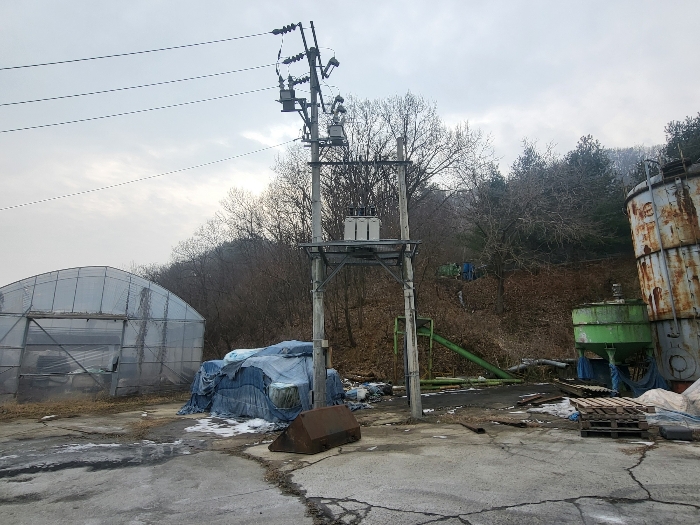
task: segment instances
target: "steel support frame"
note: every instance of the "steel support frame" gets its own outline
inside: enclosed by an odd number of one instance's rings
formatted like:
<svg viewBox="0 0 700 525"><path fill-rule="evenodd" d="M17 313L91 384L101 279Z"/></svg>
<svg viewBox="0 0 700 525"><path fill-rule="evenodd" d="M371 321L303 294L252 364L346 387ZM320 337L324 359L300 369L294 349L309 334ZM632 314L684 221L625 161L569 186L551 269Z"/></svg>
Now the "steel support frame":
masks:
<svg viewBox="0 0 700 525"><path fill-rule="evenodd" d="M326 286L337 274L344 266L377 266L374 264L365 264L349 263L347 260L351 257L352 253L348 253L338 264L334 266L326 263L328 267L332 267L333 269L319 285L314 290L314 292L324 292ZM374 257L368 259L377 261L379 266L383 267L402 287L407 285L406 281L396 275L395 273L381 258L374 254ZM320 252L311 252L315 254Z"/></svg>

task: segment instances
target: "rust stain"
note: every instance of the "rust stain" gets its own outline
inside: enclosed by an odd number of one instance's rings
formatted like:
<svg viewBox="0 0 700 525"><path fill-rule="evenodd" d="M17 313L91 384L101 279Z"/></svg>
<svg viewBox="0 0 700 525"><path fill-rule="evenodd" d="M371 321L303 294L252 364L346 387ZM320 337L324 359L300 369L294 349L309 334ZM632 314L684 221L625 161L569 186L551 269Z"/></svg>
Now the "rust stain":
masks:
<svg viewBox="0 0 700 525"><path fill-rule="evenodd" d="M645 283L653 281L653 273L650 265L648 265L646 261L642 260L639 265L641 281Z"/></svg>
<svg viewBox="0 0 700 525"><path fill-rule="evenodd" d="M652 293L653 298L650 302L652 309L657 315L660 311L660 307L662 292L661 288L657 286L653 288Z"/></svg>
<svg viewBox="0 0 700 525"><path fill-rule="evenodd" d="M697 210L692 198L688 187L686 184L682 184L680 190L676 192L676 198L678 207L686 222L690 227L692 232L693 240L696 241L700 238L700 224L698 220L698 215Z"/></svg>

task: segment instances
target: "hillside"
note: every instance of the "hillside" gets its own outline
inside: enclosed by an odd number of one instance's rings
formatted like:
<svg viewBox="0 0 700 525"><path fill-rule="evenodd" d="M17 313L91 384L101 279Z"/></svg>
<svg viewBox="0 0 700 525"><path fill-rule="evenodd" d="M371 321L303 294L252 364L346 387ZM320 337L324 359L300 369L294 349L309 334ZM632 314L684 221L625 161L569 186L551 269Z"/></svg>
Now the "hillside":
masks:
<svg viewBox="0 0 700 525"><path fill-rule="evenodd" d="M472 352L504 367L518 363L524 357L568 358L575 357L570 311L572 307L581 303L609 299L612 283L622 283L626 298L640 298L635 262L631 257L544 268L535 273L519 271L509 275L506 284L506 313L500 317L494 313L496 279L487 277L471 282L427 277L418 282L417 291L419 316L434 318L436 332ZM375 375L378 379L394 380L393 332L394 316L403 314L403 298L397 283L378 275L371 280L361 327L357 307L350 310L356 347L350 347L344 323L334 329L327 316L328 335L333 349L333 365L343 374ZM437 374L479 374L480 370L460 357L436 344L433 353L433 372ZM426 372L428 363L427 339L419 336L421 371ZM400 348L397 373L399 379L404 375ZM458 291L463 293L464 307L459 304Z"/></svg>

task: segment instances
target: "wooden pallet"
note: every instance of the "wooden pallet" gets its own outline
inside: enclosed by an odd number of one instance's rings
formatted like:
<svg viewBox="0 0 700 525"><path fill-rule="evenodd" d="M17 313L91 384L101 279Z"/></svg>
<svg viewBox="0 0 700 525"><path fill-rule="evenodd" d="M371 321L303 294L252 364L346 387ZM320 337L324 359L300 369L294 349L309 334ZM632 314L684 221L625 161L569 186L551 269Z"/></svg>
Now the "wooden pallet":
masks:
<svg viewBox="0 0 700 525"><path fill-rule="evenodd" d="M596 413L621 414L646 413L654 413L656 409L652 406L648 406L628 398L590 398L584 399L581 398L577 399L571 399L571 402L581 414Z"/></svg>
<svg viewBox="0 0 700 525"><path fill-rule="evenodd" d="M560 390L571 395L582 398L599 397L605 397L610 396L613 391L605 387L591 384L573 383L565 381L554 380L554 383L558 386Z"/></svg>
<svg viewBox="0 0 700 525"><path fill-rule="evenodd" d="M571 399L572 404L579 410L579 427L582 437L600 436L613 438L628 437L636 437L649 438L648 430L649 425L646 419L646 414L655 412L654 407L645 405L629 398L588 398L586 399Z"/></svg>
<svg viewBox="0 0 700 525"><path fill-rule="evenodd" d="M537 406L548 403L552 403L561 400L564 396L560 394L547 395L541 394L534 395L528 396L518 401L517 404L518 406L531 405Z"/></svg>
<svg viewBox="0 0 700 525"><path fill-rule="evenodd" d="M647 439L650 437L649 432L645 430L615 429L594 429L586 430L582 429L579 434L583 437L609 437L614 439L636 437Z"/></svg>
<svg viewBox="0 0 700 525"><path fill-rule="evenodd" d="M581 419L610 420L617 420L621 419L630 420L646 420L646 412L642 412L636 409L625 409L624 413L610 412L611 411L606 412L602 409L593 409L585 410L579 410L580 417Z"/></svg>
<svg viewBox="0 0 700 525"><path fill-rule="evenodd" d="M580 421L580 430L609 430L613 429L636 430L647 430L649 426L648 422L644 420L620 419L611 419L605 420L589 419Z"/></svg>

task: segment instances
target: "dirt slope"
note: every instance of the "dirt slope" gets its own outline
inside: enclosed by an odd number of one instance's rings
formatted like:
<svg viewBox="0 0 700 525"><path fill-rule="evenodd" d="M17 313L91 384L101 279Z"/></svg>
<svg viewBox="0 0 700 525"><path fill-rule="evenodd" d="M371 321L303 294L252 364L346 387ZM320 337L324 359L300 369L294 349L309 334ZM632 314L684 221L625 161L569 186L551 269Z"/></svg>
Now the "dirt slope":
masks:
<svg viewBox="0 0 700 525"><path fill-rule="evenodd" d="M508 277L505 289L506 313L501 316L494 314L496 283L495 278L487 277L471 282L427 277L418 282L418 311L420 316L434 318L436 332L466 349L502 367L516 364L524 357L539 357L556 358L575 357L570 311L573 306L586 302L610 299L612 283L621 283L627 298L639 298L639 287L634 259L624 258L545 268L536 273L518 271ZM333 350L334 366L343 374L354 373L375 376L379 379L394 380L393 320L396 315L403 315L403 297L395 280L374 279L366 304L361 329L357 307L352 310L353 331L358 345L351 347L348 342L347 332L342 322L334 329L327 320L328 334ZM480 370L462 358L436 344L433 351L433 372L437 374L480 374ZM427 339L419 336L422 376L428 370ZM403 375L402 356L398 354L396 374L400 379ZM458 291L463 295L464 307L459 304Z"/></svg>

